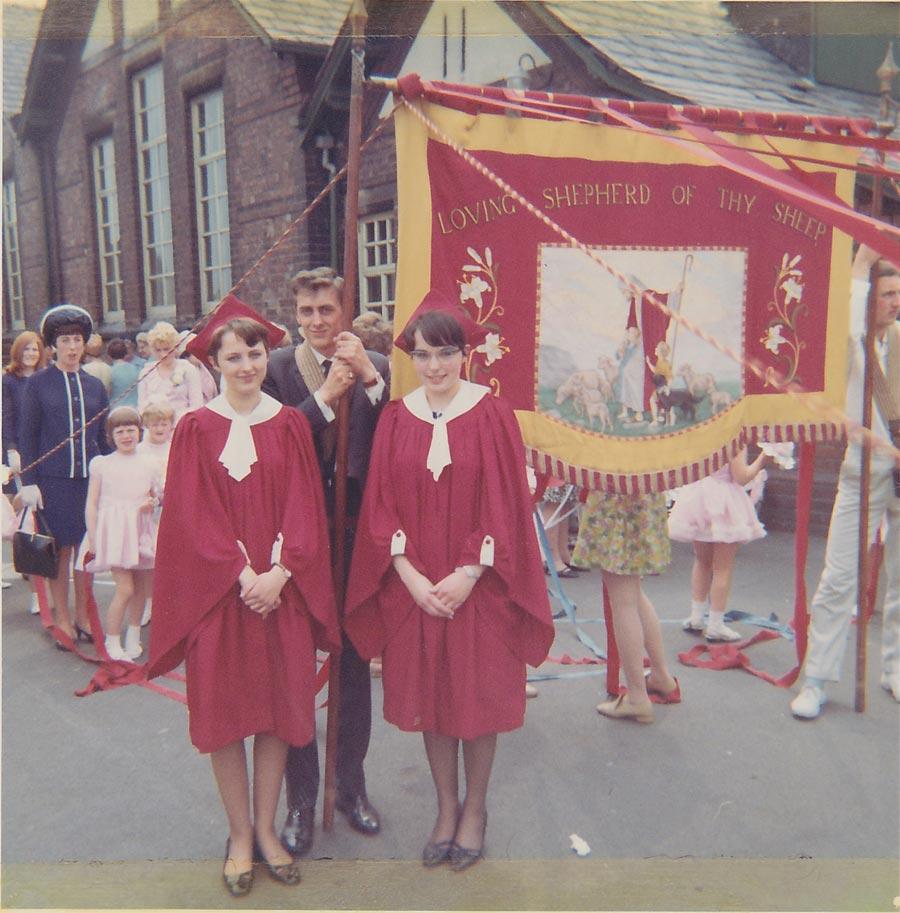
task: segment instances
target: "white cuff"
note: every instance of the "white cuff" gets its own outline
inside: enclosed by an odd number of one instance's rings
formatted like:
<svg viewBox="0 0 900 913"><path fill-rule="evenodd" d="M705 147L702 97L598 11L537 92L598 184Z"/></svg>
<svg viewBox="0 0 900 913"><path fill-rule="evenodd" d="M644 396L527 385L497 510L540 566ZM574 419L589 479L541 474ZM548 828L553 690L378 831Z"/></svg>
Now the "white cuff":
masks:
<svg viewBox="0 0 900 913"><path fill-rule="evenodd" d="M494 563L494 539L489 535L485 535L482 543L479 560L480 564L486 567L492 567Z"/></svg>
<svg viewBox="0 0 900 913"><path fill-rule="evenodd" d="M377 376L377 382L370 387L365 387L364 389L369 400L373 406L378 404L385 388L385 383L383 378L379 373Z"/></svg>
<svg viewBox="0 0 900 913"><path fill-rule="evenodd" d="M272 546L270 560L270 564L275 565L281 564L281 557L284 538L282 532L279 532Z"/></svg>
<svg viewBox="0 0 900 913"><path fill-rule="evenodd" d="M405 532L399 528L394 534L391 539L390 553L391 557L405 555L405 551L407 538Z"/></svg>
<svg viewBox="0 0 900 913"><path fill-rule="evenodd" d="M327 422L332 422L336 418L335 413L331 407L326 404L319 390L316 390L313 396L323 415Z"/></svg>

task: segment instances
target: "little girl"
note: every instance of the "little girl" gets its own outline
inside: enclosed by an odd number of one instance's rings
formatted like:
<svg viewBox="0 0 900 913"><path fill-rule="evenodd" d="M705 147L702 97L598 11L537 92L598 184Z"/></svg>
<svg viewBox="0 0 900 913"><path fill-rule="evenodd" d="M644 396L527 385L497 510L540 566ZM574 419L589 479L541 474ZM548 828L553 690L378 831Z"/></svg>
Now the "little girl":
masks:
<svg viewBox="0 0 900 913"><path fill-rule="evenodd" d="M691 579L691 616L682 623L683 630L696 633L702 631L706 606L709 601L709 618L705 630L706 640L712 642L733 642L741 639L741 634L725 625L724 618L736 552L741 544L765 536L765 531L757 516L751 499L744 487L752 481L772 457L763 451L751 464L747 463L747 449L743 448L730 462L713 474L678 491L669 519L669 536L676 541L692 542L695 556Z"/></svg>
<svg viewBox="0 0 900 913"><path fill-rule="evenodd" d="M141 431L141 417L133 407L123 406L111 410L106 423L107 437L116 450L109 455L94 457L89 466L90 479L85 513L89 551L95 556L86 568L91 572L109 569L115 583L115 592L107 613L106 650L112 660L135 660L142 652L140 623L154 564L155 542L152 512L157 503L160 489L158 461L137 452ZM127 609L129 622L123 650L120 633Z"/></svg>

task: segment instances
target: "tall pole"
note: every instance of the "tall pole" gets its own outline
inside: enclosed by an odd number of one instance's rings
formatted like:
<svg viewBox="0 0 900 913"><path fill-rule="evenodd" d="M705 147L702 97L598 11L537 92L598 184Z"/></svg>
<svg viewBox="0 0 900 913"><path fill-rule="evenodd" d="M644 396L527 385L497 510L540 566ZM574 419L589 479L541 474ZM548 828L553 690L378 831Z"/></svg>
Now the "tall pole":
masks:
<svg viewBox="0 0 900 913"><path fill-rule="evenodd" d="M871 443L867 434L862 440L859 513L856 655L855 699L854 708L858 713L866 710L866 679L868 606L867 602L870 571L870 549L869 508L871 477ZM877 292L876 263L871 272L866 317L866 330L864 348L864 377L862 425L870 430L872 422L875 345L875 305ZM884 138L891 133L894 127L892 115L892 83L899 71L893 57L892 42L888 47L885 60L876 72L880 85L881 102L878 130ZM882 190L882 176L877 172L873 177L871 214L875 219L881 216ZM884 153L880 149L877 153L877 164L884 166Z"/></svg>
<svg viewBox="0 0 900 913"><path fill-rule="evenodd" d="M349 14L352 34L351 53L351 74L346 194L345 205L342 312L343 330L351 330L357 295L357 235L360 149L362 132L362 105L367 15L364 0L354 0ZM333 579L339 615L343 617L348 557L346 553L347 511L347 477L349 434L349 396L340 399L337 414L337 436L335 458ZM339 717L340 663L332 656L329 675L323 814L323 830L332 829L336 796L336 760Z"/></svg>

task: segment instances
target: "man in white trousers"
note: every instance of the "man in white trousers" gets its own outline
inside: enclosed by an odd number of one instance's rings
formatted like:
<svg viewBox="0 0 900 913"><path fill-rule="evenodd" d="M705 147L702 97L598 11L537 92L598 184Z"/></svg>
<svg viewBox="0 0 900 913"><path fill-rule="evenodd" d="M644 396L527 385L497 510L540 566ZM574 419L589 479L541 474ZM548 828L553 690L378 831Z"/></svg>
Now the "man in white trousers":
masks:
<svg viewBox="0 0 900 913"><path fill-rule="evenodd" d="M839 681L852 617L857 600L861 454L861 443L850 441L841 469L826 547L825 566L812 602L804 685L790 704L794 717L807 720L816 719L827 700L825 683ZM896 322L900 308L900 270L863 244L855 256L852 271L851 306L846 413L852 420L861 421L863 398L865 323L871 266L876 263L875 352L882 374L880 380L882 395L873 397L872 432L883 440L890 441L889 425L887 411L900 400L900 325ZM882 620L882 687L900 702L900 505L895 478L900 466L889 451L872 447L868 527L869 542L873 541L882 521L886 521L884 566L887 578Z"/></svg>

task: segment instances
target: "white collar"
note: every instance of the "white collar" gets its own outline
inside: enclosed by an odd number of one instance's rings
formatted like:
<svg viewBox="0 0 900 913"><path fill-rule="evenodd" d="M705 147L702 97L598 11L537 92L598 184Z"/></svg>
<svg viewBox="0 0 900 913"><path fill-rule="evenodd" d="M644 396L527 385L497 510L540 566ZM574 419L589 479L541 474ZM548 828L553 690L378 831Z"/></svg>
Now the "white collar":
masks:
<svg viewBox="0 0 900 913"><path fill-rule="evenodd" d="M449 404L436 417L427 399L425 388L421 385L403 398L403 403L410 413L433 426L431 443L426 461L426 468L432 472L433 478L437 481L444 467L452 463L447 432L447 423L472 409L490 391L488 387L461 380L459 389Z"/></svg>
<svg viewBox="0 0 900 913"><path fill-rule="evenodd" d="M211 411L229 420L231 424L226 442L219 456L219 460L228 471L229 475L239 482L250 473L252 466L258 459L250 428L254 425L270 420L282 410L282 404L262 391L260 400L249 414L239 414L228 401L224 393L220 394L211 400L206 407Z"/></svg>

